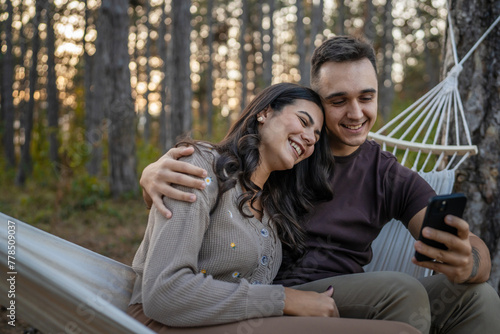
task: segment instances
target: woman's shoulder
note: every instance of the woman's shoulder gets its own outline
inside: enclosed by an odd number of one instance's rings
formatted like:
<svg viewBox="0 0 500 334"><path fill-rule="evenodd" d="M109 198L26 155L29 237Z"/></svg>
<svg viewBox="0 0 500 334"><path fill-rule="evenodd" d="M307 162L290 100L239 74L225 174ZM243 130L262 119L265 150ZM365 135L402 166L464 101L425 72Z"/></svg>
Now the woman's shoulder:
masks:
<svg viewBox="0 0 500 334"><path fill-rule="evenodd" d="M218 153L214 145L206 142L195 142L193 143L188 143L195 148L193 154L180 158L179 160L203 169L208 173L204 179L206 186L203 190L199 189L193 189L178 185L173 185L181 190L196 193L198 197L213 204L216 203L219 189L218 188L217 176L215 170L215 160L217 159Z"/></svg>

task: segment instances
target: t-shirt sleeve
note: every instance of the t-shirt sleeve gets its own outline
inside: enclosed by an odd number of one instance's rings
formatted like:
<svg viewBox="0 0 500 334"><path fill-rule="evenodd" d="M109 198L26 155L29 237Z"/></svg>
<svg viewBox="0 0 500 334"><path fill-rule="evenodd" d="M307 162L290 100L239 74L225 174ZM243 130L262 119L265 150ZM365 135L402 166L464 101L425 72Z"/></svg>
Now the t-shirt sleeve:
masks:
<svg viewBox="0 0 500 334"><path fill-rule="evenodd" d="M145 315L166 325L178 327L207 325L223 323L251 318L281 315L284 307L284 290L283 286L263 285L252 285L244 278L238 283L223 282L203 273L198 269L198 257L206 229L210 223L210 212L216 201L218 192L216 177L213 170L212 163L206 156L212 153L195 154L187 161L208 171L207 186L204 190L194 190L198 201L190 203L166 199L165 203L173 212L171 219L166 219L154 206L151 210L145 237L141 245L134 261L134 269L142 274L142 301ZM193 192L193 189L185 189L179 186L179 189Z"/></svg>
<svg viewBox="0 0 500 334"><path fill-rule="evenodd" d="M390 196L386 196L388 216L399 220L407 227L411 219L421 210L426 207L429 199L436 194L428 182L423 179L418 173L409 169L396 162L389 167L384 179L386 190L390 192Z"/></svg>

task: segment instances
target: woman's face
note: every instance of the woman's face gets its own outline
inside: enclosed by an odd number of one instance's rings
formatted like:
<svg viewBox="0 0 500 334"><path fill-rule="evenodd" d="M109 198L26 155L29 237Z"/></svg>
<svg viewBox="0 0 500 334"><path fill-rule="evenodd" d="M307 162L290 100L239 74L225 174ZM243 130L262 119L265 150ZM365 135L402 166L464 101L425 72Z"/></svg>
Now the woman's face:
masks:
<svg viewBox="0 0 500 334"><path fill-rule="evenodd" d="M261 166L265 168L268 172L279 170L291 169L294 165L310 156L314 150L314 145L320 137L321 130L323 123L323 115L319 106L309 100L295 100L293 104L287 105L280 111L276 112L271 109L264 111L258 115L264 117L263 123L260 127L261 143L259 149L261 161Z"/></svg>

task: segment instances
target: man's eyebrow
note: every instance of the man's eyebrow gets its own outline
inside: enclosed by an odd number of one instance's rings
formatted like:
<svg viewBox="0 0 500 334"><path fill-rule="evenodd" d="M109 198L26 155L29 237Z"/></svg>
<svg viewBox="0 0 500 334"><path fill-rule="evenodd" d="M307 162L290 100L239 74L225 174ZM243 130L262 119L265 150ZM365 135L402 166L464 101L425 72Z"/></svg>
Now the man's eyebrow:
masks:
<svg viewBox="0 0 500 334"><path fill-rule="evenodd" d="M362 94L369 93L376 93L377 91L376 89L372 88L368 89L365 89L361 91Z"/></svg>
<svg viewBox="0 0 500 334"><path fill-rule="evenodd" d="M309 113L308 112L299 110L298 112L303 114L307 116L308 117L311 124L312 125L316 124L315 123L313 119ZM315 133L319 135L322 133L318 130L316 130Z"/></svg>
<svg viewBox="0 0 500 334"><path fill-rule="evenodd" d="M333 99L333 98L347 95L347 92L335 92L337 93L333 93L325 97L324 100L328 100ZM372 93L376 93L377 92L376 89L372 88L367 88L369 89L364 89L360 91L360 94Z"/></svg>
<svg viewBox="0 0 500 334"><path fill-rule="evenodd" d="M347 92L336 92L338 93L333 93L329 95L324 98L325 100L329 100L336 97L343 96L347 95Z"/></svg>

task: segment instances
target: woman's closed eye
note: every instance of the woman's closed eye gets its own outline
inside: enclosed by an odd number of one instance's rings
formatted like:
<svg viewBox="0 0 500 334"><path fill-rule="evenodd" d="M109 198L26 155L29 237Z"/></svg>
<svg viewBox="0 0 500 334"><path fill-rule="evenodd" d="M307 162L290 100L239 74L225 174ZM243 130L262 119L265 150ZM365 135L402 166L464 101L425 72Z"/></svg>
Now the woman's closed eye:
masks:
<svg viewBox="0 0 500 334"><path fill-rule="evenodd" d="M304 117L298 116L299 119L303 126L306 127L308 126L308 122Z"/></svg>

